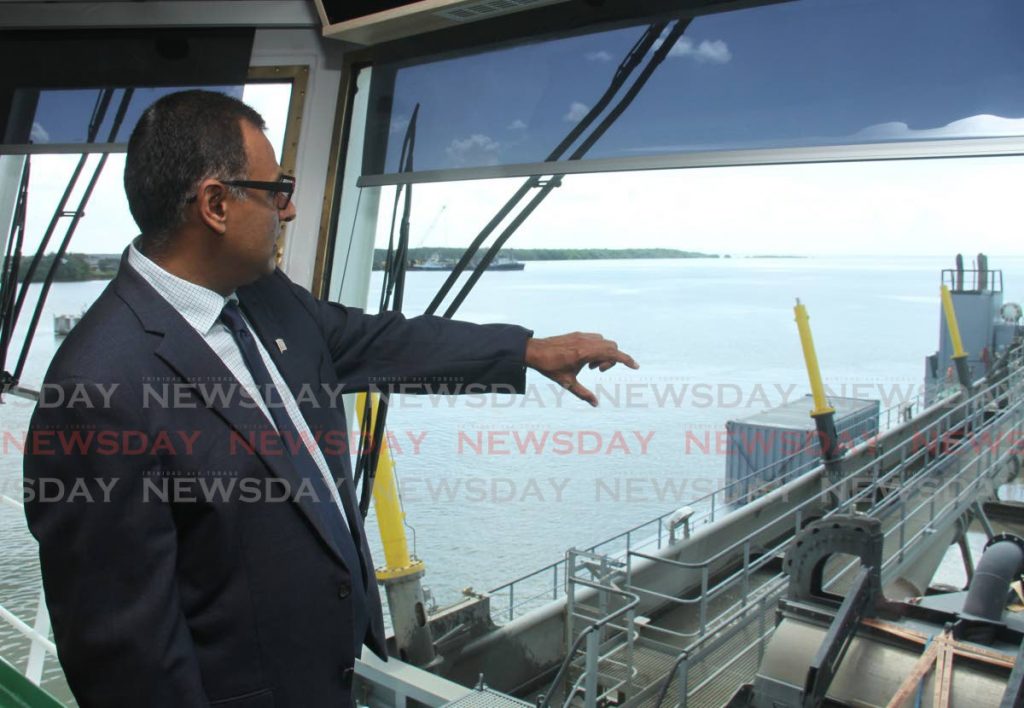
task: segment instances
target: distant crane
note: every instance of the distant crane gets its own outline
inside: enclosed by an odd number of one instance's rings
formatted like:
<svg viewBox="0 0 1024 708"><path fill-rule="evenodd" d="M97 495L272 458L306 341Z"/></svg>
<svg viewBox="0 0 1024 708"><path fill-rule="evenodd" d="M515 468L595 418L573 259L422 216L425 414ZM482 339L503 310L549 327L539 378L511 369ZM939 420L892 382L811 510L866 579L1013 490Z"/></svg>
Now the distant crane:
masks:
<svg viewBox="0 0 1024 708"><path fill-rule="evenodd" d="M419 239L417 247L422 247L426 239L433 231L447 207L447 204L443 204L437 213L434 218L422 234Z"/></svg>

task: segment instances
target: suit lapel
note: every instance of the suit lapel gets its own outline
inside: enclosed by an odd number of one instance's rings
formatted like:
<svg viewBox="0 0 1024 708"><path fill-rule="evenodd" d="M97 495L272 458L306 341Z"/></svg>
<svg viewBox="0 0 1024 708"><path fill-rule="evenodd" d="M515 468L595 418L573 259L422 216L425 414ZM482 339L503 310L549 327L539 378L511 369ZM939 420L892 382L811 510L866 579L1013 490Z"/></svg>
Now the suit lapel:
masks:
<svg viewBox="0 0 1024 708"><path fill-rule="evenodd" d="M245 441L249 441L248 433L274 429L260 409L251 404L246 406L238 405L239 396L204 396L201 384L219 381L236 381L227 366L217 357L199 334L140 276L128 265L124 257L114 285L119 295L136 314L146 331L163 335L154 353L163 360L193 388L198 399L218 416ZM323 527L311 497L302 480L289 460L288 455L270 453L257 443L252 451L275 475L287 482L291 491L291 501L296 504L338 560L344 564L344 559L332 541L329 532Z"/></svg>
<svg viewBox="0 0 1024 708"><path fill-rule="evenodd" d="M277 334L283 334L286 330L279 318L256 288L244 288L238 292L240 305L291 391L296 392L309 382L299 380L295 375L295 368L290 359L294 355L286 348L283 352L277 345ZM354 486L348 473L347 458L341 465L341 473L336 481L343 508L360 554L365 559L368 555L368 547L365 547L362 518L358 511L358 503ZM310 428L314 428L323 412L319 408L319 404L313 404L307 395L298 400L300 410Z"/></svg>
<svg viewBox="0 0 1024 708"><path fill-rule="evenodd" d="M239 301L241 308L255 331L256 335L271 358L280 374L294 395L301 390L301 386L310 383L295 380L291 359L295 354L286 350L282 351L278 343L285 340L272 336L282 332L283 328L279 319L255 289L247 288L239 291ZM305 401L305 396L298 400L301 409ZM303 414L308 413L303 408Z"/></svg>
<svg viewBox="0 0 1024 708"><path fill-rule="evenodd" d="M280 320L255 288L246 288L239 292L240 305L263 345L270 355L283 379L294 394L310 383L296 378L289 350L282 351L277 345L277 335L285 331ZM366 557L367 550L363 550L363 537L361 520L350 475L343 472L348 468L343 463L340 481L335 480L350 529L354 537L361 556ZM312 430L321 413L317 405L312 404L308 396L303 396L297 400L299 410ZM326 455L321 447L321 452Z"/></svg>

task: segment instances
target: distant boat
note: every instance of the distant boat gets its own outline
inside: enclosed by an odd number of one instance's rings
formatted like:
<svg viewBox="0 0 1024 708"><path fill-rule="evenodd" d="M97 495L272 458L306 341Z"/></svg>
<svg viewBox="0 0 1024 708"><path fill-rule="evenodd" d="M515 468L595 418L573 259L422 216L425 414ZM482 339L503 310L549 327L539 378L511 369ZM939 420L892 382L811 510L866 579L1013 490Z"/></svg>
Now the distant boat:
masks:
<svg viewBox="0 0 1024 708"><path fill-rule="evenodd" d="M455 260L446 259L442 259L436 252L426 261L414 262L407 266L407 271L453 271L456 264Z"/></svg>
<svg viewBox="0 0 1024 708"><path fill-rule="evenodd" d="M427 271L444 272L454 270L457 261L449 259L443 259L436 253L425 261L414 262L407 267L407 271ZM523 271L526 263L504 255L497 258L489 264L487 270L502 271ZM475 263L468 267L475 268Z"/></svg>
<svg viewBox="0 0 1024 708"><path fill-rule="evenodd" d="M54 316L54 332L55 336L63 337L69 334L72 329L82 318L81 314L75 315L71 314L55 315Z"/></svg>
<svg viewBox="0 0 1024 708"><path fill-rule="evenodd" d="M487 270L514 271L522 271L525 267L525 263L523 262L508 256L500 256L488 266Z"/></svg>

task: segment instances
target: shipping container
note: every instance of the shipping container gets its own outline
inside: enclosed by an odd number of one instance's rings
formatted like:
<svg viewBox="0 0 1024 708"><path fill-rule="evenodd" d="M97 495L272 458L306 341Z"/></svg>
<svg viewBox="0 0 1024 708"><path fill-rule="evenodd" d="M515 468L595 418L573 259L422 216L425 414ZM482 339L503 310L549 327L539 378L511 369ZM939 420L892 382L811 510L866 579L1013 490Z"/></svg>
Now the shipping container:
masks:
<svg viewBox="0 0 1024 708"><path fill-rule="evenodd" d="M817 466L820 462L821 449L814 420L810 415L813 405L810 395L783 405L741 419L727 422L726 473L726 501L741 505ZM879 432L880 403L875 400L833 397L828 401L835 410L836 427L840 446L851 447Z"/></svg>

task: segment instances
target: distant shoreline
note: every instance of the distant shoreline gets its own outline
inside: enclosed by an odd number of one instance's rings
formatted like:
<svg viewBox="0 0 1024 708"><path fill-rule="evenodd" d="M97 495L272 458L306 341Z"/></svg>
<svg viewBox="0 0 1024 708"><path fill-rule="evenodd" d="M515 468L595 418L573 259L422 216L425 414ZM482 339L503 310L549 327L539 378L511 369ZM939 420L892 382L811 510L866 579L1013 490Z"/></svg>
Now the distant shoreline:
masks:
<svg viewBox="0 0 1024 708"><path fill-rule="evenodd" d="M720 254L660 248L634 248L632 249L502 249L501 255L521 262L542 261L610 260L655 259L749 259L753 258L788 259L799 259L805 256L775 255L734 256L728 254ZM426 262L432 259L446 261L456 261L464 254L464 248L438 247L417 247L408 250L408 263ZM374 249L374 270L383 270L387 253L385 249Z"/></svg>
<svg viewBox="0 0 1024 708"><path fill-rule="evenodd" d="M637 248L633 249L503 249L500 255L523 262L658 259L666 260L679 259L803 259L808 257L791 255L749 255L739 256L660 248ZM120 263L121 254L100 254L66 253L55 275L54 282L82 282L98 280L109 280L115 276ZM463 254L465 249L446 247L416 247L408 250L408 263L424 262L434 258L456 262ZM42 282L50 268L55 254L50 253L43 256L39 266L33 276L32 282ZM386 249L375 249L374 254L373 270L383 270L386 255ZM19 272L19 281L23 281L32 256L22 256Z"/></svg>
<svg viewBox="0 0 1024 708"><path fill-rule="evenodd" d="M99 254L65 253L60 264L54 273L53 282L83 282L99 280L110 280L115 276L120 265L121 254ZM32 275L31 283L40 283L45 280L52 266L55 256L54 252L44 254ZM18 271L18 282L23 283L27 274L33 255L23 255L20 260Z"/></svg>

